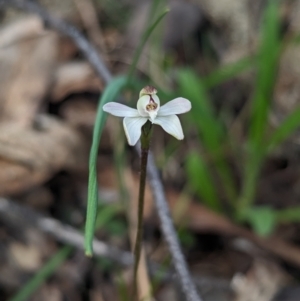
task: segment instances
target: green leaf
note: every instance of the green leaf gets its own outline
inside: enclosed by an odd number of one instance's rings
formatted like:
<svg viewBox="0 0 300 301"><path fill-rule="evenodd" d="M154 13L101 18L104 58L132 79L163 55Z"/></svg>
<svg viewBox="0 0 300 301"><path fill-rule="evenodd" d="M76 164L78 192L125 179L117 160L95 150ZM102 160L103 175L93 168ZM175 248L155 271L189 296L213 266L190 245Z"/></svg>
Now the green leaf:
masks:
<svg viewBox="0 0 300 301"><path fill-rule="evenodd" d="M258 65L257 78L254 96L252 102L250 126L247 143L248 151L245 164L244 177L241 194L239 200L239 207L238 211L243 211L252 204L255 195L256 185L259 175L262 162L267 150L265 141L266 137L266 129L272 97L281 46L279 32L280 34L280 24L278 0L270 0L266 10L265 15L261 38L261 44L258 55Z"/></svg>
<svg viewBox="0 0 300 301"><path fill-rule="evenodd" d="M220 212L222 208L221 209L220 201L217 194L215 185L212 179L208 168L206 164L202 159L200 155L195 152L192 152L187 155L186 167L188 178L188 182L191 187L203 201L205 205L214 210Z"/></svg>
<svg viewBox="0 0 300 301"><path fill-rule="evenodd" d="M262 29L261 44L258 56L258 73L254 96L252 104L252 118L250 130L250 144L255 148L259 148L261 145L264 138L266 125L268 121L268 115L273 92L273 88L277 71L279 55L281 46L279 34L280 32L280 23L278 1L274 0L275 1L270 1L265 13L264 25Z"/></svg>
<svg viewBox="0 0 300 301"><path fill-rule="evenodd" d="M287 223L296 222L300 222L300 207L294 207L292 208L282 209L278 211L277 212L277 219L279 223Z"/></svg>
<svg viewBox="0 0 300 301"><path fill-rule="evenodd" d="M63 248L58 252L54 255L52 257L30 280L20 289L16 295L12 297L9 301L24 301L29 300L30 296L49 278L49 276L53 274L56 270L68 257L71 253L72 249L72 247L68 246L66 246Z"/></svg>
<svg viewBox="0 0 300 301"><path fill-rule="evenodd" d="M220 145L223 141L224 135L224 131L223 124L216 117L212 106L206 90L203 84L197 75L191 70L185 69L187 70L181 70L178 75L178 81L180 89L180 94L190 100L192 104L192 109L190 113L201 137L205 145L208 150L214 153L220 149Z"/></svg>
<svg viewBox="0 0 300 301"><path fill-rule="evenodd" d="M120 210L118 207L114 206L111 204L107 205L100 205L97 210L99 213L97 216L96 222L95 225L96 229L98 229L107 225L112 222L114 218L118 213Z"/></svg>
<svg viewBox="0 0 300 301"><path fill-rule="evenodd" d="M127 82L127 77L121 76L123 77L117 77L111 81L104 91L100 99L98 108L96 118L93 134L93 138L92 145L90 153L89 168L88 198L87 211L85 231L85 251L87 256L92 256L92 245L95 229L95 225L97 213L98 201L98 193L97 170L96 171L97 163L97 159L99 144L106 118L106 114L103 110L103 105L116 99L121 90L124 88Z"/></svg>
<svg viewBox="0 0 300 301"><path fill-rule="evenodd" d="M128 81L130 81L132 77L133 73L136 68L137 64L142 52L145 45L151 34L156 27L159 23L165 16L169 11L168 9L167 9L163 11L157 18L144 32L141 38L141 40L134 54L132 63L128 72Z"/></svg>
<svg viewBox="0 0 300 301"><path fill-rule="evenodd" d="M204 86L208 89L212 88L238 75L244 71L248 69L252 68L257 59L256 57L245 57L247 58L243 58L238 61L234 63L223 66L217 70L212 72L212 73L207 76L203 78L203 82Z"/></svg>
<svg viewBox="0 0 300 301"><path fill-rule="evenodd" d="M127 227L123 220L115 220L113 221L111 221L106 227L108 233L109 231L110 236L120 236L118 237L125 235L126 231L127 231Z"/></svg>
<svg viewBox="0 0 300 301"><path fill-rule="evenodd" d="M236 188L231 170L225 158L224 159L223 145L226 139L226 134L222 122L216 117L205 87L200 79L190 70L181 70L178 75L178 81L180 89L180 95L190 100L192 104L192 109L190 113L197 129L201 140L204 146L209 153L213 160L220 176L222 180L223 186L229 200L233 200L236 196Z"/></svg>
<svg viewBox="0 0 300 301"><path fill-rule="evenodd" d="M300 126L300 108L298 108L290 114L283 122L274 132L271 136L268 143L268 147L269 151L271 151L279 145Z"/></svg>
<svg viewBox="0 0 300 301"><path fill-rule="evenodd" d="M245 211L243 216L243 220L249 222L252 227L256 233L262 236L266 236L270 235L273 231L277 223L277 214L275 210L269 207L265 206L260 206L262 207L254 207Z"/></svg>

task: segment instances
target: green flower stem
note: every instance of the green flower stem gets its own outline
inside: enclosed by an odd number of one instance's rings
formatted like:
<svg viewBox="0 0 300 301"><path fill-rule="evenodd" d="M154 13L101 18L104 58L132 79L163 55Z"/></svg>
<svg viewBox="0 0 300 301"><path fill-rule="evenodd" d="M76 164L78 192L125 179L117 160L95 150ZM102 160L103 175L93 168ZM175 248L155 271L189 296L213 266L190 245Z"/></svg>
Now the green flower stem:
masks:
<svg viewBox="0 0 300 301"><path fill-rule="evenodd" d="M140 181L138 201L138 219L137 232L134 251L134 264L133 287L133 298L137 298L138 294L137 275L141 252L143 235L143 222L144 200L145 191L147 168L147 163L151 137L152 131L152 123L148 120L142 128L141 141L141 160L140 177Z"/></svg>

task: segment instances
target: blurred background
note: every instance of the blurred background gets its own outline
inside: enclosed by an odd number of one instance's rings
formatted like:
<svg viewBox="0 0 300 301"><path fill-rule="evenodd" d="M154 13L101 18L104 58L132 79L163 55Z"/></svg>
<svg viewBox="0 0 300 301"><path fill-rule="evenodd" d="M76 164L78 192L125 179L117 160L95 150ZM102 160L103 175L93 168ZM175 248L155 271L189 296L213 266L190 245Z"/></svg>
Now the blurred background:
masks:
<svg viewBox="0 0 300 301"><path fill-rule="evenodd" d="M165 190L184 254L195 282L204 301L269 301L296 301L300 300L300 64L300 0L294 0L160 0L70 0L56 1L39 0L39 4L52 15L75 25L95 47L114 76L128 73L145 32L167 7L171 9L153 31L139 58L131 84L122 95L128 105L135 107L140 89L149 84L156 86L162 104L180 95L192 101L192 110L180 117L185 135L184 141L177 141L156 125L151 145ZM99 202L96 237L100 245L92 259L85 257L82 248L82 232L85 220L88 176L88 161L97 106L105 85L72 40L53 30L36 15L3 4L0 8L0 280L0 300L86 301L109 301L130 300L132 234L138 193L139 156L127 143L120 119L109 116L101 139L98 160ZM169 251L160 230L156 209L148 186L146 196L144 246L146 257L141 263L148 271L139 280L140 289L149 293L145 300L185 300L174 277Z"/></svg>

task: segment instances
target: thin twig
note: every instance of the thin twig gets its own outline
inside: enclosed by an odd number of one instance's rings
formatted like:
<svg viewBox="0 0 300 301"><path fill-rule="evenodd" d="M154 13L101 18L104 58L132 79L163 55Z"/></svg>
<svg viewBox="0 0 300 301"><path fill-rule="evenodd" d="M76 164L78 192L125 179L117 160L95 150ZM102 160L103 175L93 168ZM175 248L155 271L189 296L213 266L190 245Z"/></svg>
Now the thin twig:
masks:
<svg viewBox="0 0 300 301"><path fill-rule="evenodd" d="M187 264L186 262L179 243L171 216L169 207L167 203L162 183L159 176L152 153L149 153L147 174L148 176L150 186L153 194L161 224L162 231L172 257L173 264L177 274L178 280L181 285L182 290L185 296L188 301L200 301L202 300L197 291L194 283L188 270Z"/></svg>
<svg viewBox="0 0 300 301"><path fill-rule="evenodd" d="M185 259L182 252L172 220L162 184L151 153L150 151L148 161L148 171L147 169L148 178L156 204L157 209L160 220L163 233L173 259L173 264L183 291L188 301L200 301L201 299L197 292L196 288L189 273ZM110 82L113 77L94 47L75 27L51 15L38 4L30 0L0 0L0 6L12 6L39 15L46 25L62 33L72 39L73 41L82 52L101 78L103 79L106 84ZM135 148L139 153L139 143Z"/></svg>
<svg viewBox="0 0 300 301"><path fill-rule="evenodd" d="M35 227L48 234L49 234L58 240L62 242L83 250L84 246L84 235L74 228L68 225L66 225L52 218L44 216L24 206L23 206L4 198L0 198L0 214L1 218L10 222L18 222L23 225L26 224L31 227ZM124 266L131 266L133 263L133 258L131 252L122 251L114 247L110 246L104 242L94 239L93 244L94 252L96 256L105 257L110 259Z"/></svg>
<svg viewBox="0 0 300 301"><path fill-rule="evenodd" d="M93 41L98 48L100 50L106 54L107 52L105 42L102 31L99 25L96 7L95 6L92 0L73 0L74 3L80 16L83 26L86 30L88 36L91 41Z"/></svg>
<svg viewBox="0 0 300 301"><path fill-rule="evenodd" d="M98 53L96 49L75 26L74 26L49 14L42 6L35 2L30 0L0 0L0 6L13 7L32 13L37 14L43 21L47 27L54 29L68 37L73 40L73 41L82 52L95 70L99 76L107 84L111 81L113 77L101 58Z"/></svg>
<svg viewBox="0 0 300 301"><path fill-rule="evenodd" d="M77 249L82 250L84 249L83 240L84 242L84 235L76 229L68 225L64 224L53 218L47 217L26 206L18 204L15 202L6 198L0 197L0 214L1 220L11 225L18 224L28 228L33 227L41 231L50 235L57 240L61 242L69 245ZM100 257L105 257L125 267L133 266L134 262L134 259L131 252L121 250L109 245L108 244L97 239L94 239L93 244L94 255ZM174 278L173 271L164 269L158 264L150 260L148 263L148 267L151 275L156 276L159 272L162 281L170 281Z"/></svg>

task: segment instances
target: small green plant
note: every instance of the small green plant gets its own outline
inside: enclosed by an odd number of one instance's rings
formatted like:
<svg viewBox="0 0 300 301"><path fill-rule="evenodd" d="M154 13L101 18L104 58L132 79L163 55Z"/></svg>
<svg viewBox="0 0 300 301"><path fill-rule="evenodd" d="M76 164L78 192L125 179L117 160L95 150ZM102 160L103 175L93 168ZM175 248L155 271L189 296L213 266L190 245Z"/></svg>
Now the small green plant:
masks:
<svg viewBox="0 0 300 301"><path fill-rule="evenodd" d="M134 285L133 298L138 300L137 275L139 262L141 254L143 234L143 221L144 199L146 180L148 156L150 146L150 142L152 134L152 124L160 125L165 131L181 141L184 137L180 121L176 114L180 114L188 112L191 108L191 104L187 99L179 97L161 106L160 105L160 101L157 95L157 90L151 86L147 86L141 90L137 104L137 110L115 102L109 102L102 107L104 111L118 117L124 117L123 122L124 129L129 145L134 146L140 138L141 142L141 164L138 209L138 218L137 233L134 251L135 260L134 265L134 272L133 283Z"/></svg>
<svg viewBox="0 0 300 301"><path fill-rule="evenodd" d="M232 65L221 68L205 78L200 79L191 69L179 71L178 78L179 87L178 92L191 100L194 110L192 111L193 123L197 130L199 139L202 149L193 150L187 155L186 168L190 190L197 194L206 205L217 212L225 212L231 216L238 222L246 222L252 225L254 231L261 235L269 235L280 221L299 221L299 208L276 210L269 206L255 206L256 189L262 165L268 155L286 139L296 129L300 126L300 108L291 113L281 125L271 133L268 124L274 85L281 51L285 45L280 39L279 1L269 1L265 14L261 35L261 43L257 54L250 58L246 58ZM240 145L226 128L221 119L215 113L208 95L206 91L250 68L255 68L257 75L253 96L250 100L251 107L249 119L248 132L245 140L239 150L239 158L244 161L238 163L242 168L242 176L241 189L239 189L234 179L232 170L227 161L226 155L232 146L230 142L234 141L233 145ZM236 149L232 149L232 154L236 153ZM214 171L214 177L210 173Z"/></svg>
<svg viewBox="0 0 300 301"><path fill-rule="evenodd" d="M133 59L133 62L126 77L121 77L111 81L101 97L99 105L94 129L92 146L90 156L90 166L88 192L88 202L85 234L85 250L87 256L92 256L92 245L95 228L95 222L97 213L98 195L96 166L98 149L105 119L104 110L116 116L124 117L123 124L127 139L130 145L135 145L139 138L141 138L141 168L138 213L138 220L136 244L134 252L135 257L134 268L134 286L133 295L134 299L138 299L137 282L137 274L140 255L141 251L142 233L142 223L145 183L146 179L148 156L152 124L158 124L167 132L180 140L184 138L181 126L180 121L176 115L189 111L191 107L190 103L187 99L179 98L173 100L161 107L158 97L156 97L156 90L149 86L145 87L140 93L140 97L137 106L137 110L132 109L121 104L112 102L124 87L134 84L133 73L146 42L153 30L168 11L168 9L158 16L154 23L149 25L142 37ZM183 291L189 301L201 301L187 268L170 215L169 210L160 182L155 187L151 187L156 198L159 216L162 224L162 230L169 247L177 274ZM149 173L156 178L156 183L158 178L156 168L151 160L151 165L152 169ZM153 1L152 14L157 6L158 1ZM160 191L157 195L155 190Z"/></svg>

